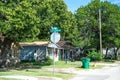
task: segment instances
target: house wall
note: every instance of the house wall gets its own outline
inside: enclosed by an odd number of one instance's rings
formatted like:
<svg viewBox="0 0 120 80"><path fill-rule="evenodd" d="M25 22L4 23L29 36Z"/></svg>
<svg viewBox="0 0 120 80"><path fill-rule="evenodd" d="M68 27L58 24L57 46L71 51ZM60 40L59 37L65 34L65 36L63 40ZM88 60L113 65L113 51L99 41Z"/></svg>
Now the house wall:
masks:
<svg viewBox="0 0 120 80"><path fill-rule="evenodd" d="M59 49L55 49L55 50L54 52L54 48L48 48L48 56L52 59L54 59L54 61L59 61L59 53L60 55Z"/></svg>
<svg viewBox="0 0 120 80"><path fill-rule="evenodd" d="M35 50L37 52L38 56L38 58L36 59L40 60L44 59L46 55L46 46L23 46L23 47L20 51L20 60L30 60L28 61L34 60L34 56Z"/></svg>

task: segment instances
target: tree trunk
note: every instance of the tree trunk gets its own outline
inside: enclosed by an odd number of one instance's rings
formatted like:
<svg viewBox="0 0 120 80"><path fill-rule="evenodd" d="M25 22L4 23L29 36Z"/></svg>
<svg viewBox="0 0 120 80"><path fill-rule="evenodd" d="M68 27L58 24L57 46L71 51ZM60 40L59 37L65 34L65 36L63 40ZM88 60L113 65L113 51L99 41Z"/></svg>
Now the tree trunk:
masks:
<svg viewBox="0 0 120 80"><path fill-rule="evenodd" d="M107 47L105 57L103 58L107 58L107 57L108 53L107 55L108 51L108 49Z"/></svg>
<svg viewBox="0 0 120 80"><path fill-rule="evenodd" d="M10 38L3 38L5 39L1 39L0 42L0 67L9 67L9 66L14 64L15 62L13 61L16 61L14 57L13 59L11 55L11 50L12 44L14 41L14 39Z"/></svg>
<svg viewBox="0 0 120 80"><path fill-rule="evenodd" d="M118 52L119 48L116 49L115 47L114 50L115 60L119 59L118 58Z"/></svg>

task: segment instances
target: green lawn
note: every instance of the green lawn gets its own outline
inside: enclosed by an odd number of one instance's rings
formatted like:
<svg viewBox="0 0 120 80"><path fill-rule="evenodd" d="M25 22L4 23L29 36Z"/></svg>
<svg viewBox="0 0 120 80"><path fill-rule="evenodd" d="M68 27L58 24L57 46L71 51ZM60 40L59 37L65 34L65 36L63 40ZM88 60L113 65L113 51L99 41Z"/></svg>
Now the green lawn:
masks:
<svg viewBox="0 0 120 80"><path fill-rule="evenodd" d="M69 78L69 76L73 76L73 74L63 74L63 73L57 73L55 72L53 76L53 72L45 72L40 69L26 69L26 70L10 70L10 71L6 71L6 72L0 72L0 76L5 76L5 75L24 75L24 76L50 76L50 77L59 77L59 78L63 78L63 79ZM2 79L2 80L6 80L6 79ZM0 80L1 80L1 77ZM7 80L8 80L8 79ZM11 80L11 79L10 79ZM13 80L13 79L12 80Z"/></svg>
<svg viewBox="0 0 120 80"><path fill-rule="evenodd" d="M53 68L53 65L49 65L51 66L39 66L42 68L38 69L30 69L16 70L12 70L4 72L0 72L0 76L11 75L17 75L32 76L44 76L57 77L65 79L71 78L75 75L73 74L69 73L71 74L64 73L54 72L54 74L52 70L52 72L48 72L44 71L44 69L49 68ZM67 68L71 67L69 68L74 67L75 68L76 67L80 67L81 65L81 63L79 61L73 62L68 61L67 65L65 62L66 61L59 61L57 62L56 62L54 67L57 68ZM7 80L4 78L0 78L0 80ZM13 79L6 79L9 80L15 80Z"/></svg>
<svg viewBox="0 0 120 80"><path fill-rule="evenodd" d="M17 80L19 79L15 79L11 78L12 79L4 78L0 78L0 80Z"/></svg>
<svg viewBox="0 0 120 80"><path fill-rule="evenodd" d="M53 67L58 69L61 68L67 68L65 69L70 68L74 68L76 70L80 70L84 68L81 68L82 64L81 61L77 61L73 62L68 61L66 65L65 61L57 61L59 62L55 62L55 65L45 66L39 66L42 68L36 69L28 69L16 70L12 70L4 72L0 72L0 76L11 75L17 75L32 76L47 76L54 77L63 78L63 80L65 80L69 78L71 78L75 75L71 73L67 74L69 73L54 72L54 75L52 70L51 72L45 71L45 69L49 68L53 69ZM99 68L104 67L102 66L94 66L94 63L91 63L90 65L90 69ZM18 80L16 79L10 79L0 78L0 80Z"/></svg>
<svg viewBox="0 0 120 80"><path fill-rule="evenodd" d="M73 62L68 61L67 65L65 62L66 61L58 61L60 62L56 62L55 65L55 68L74 68L76 70L81 70L82 69L83 70L85 68L81 68L82 64L82 62L81 61L77 61ZM98 62L90 62L89 65L90 65L90 69L103 68L105 66L101 65L94 65ZM51 66L46 66L42 67L42 69L49 68L53 68L54 66L54 65L49 65Z"/></svg>
<svg viewBox="0 0 120 80"><path fill-rule="evenodd" d="M67 63L64 61L57 61L59 62L55 62L55 67L58 68L66 68L75 67L73 68L80 67L82 65L80 61L76 61L74 62L68 61ZM52 65L48 66L44 66L44 68L52 68L54 66Z"/></svg>

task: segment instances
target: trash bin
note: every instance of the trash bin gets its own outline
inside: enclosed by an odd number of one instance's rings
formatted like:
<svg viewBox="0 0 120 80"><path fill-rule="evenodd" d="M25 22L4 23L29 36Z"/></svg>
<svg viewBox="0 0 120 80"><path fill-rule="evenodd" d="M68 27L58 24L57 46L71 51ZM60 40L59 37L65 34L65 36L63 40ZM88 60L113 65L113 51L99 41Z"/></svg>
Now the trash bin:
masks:
<svg viewBox="0 0 120 80"><path fill-rule="evenodd" d="M90 58L81 58L82 63L82 67L86 69L89 69Z"/></svg>

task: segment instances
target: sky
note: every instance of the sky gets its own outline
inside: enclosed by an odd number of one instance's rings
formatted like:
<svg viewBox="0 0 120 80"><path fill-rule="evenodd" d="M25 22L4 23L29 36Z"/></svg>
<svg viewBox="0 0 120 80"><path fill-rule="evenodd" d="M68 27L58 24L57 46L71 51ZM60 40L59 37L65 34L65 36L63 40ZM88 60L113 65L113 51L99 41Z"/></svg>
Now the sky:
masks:
<svg viewBox="0 0 120 80"><path fill-rule="evenodd" d="M68 7L68 10L74 13L79 7L84 6L91 2L91 0L64 0L64 1ZM108 1L114 4L116 4L120 6L120 0L107 0ZM105 1L105 0L101 0L101 1Z"/></svg>

